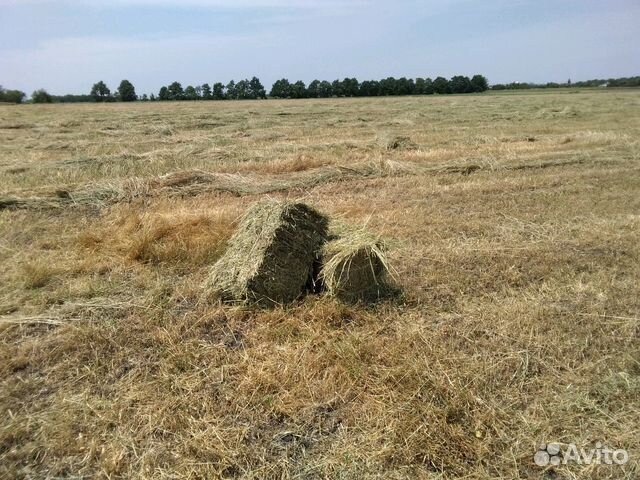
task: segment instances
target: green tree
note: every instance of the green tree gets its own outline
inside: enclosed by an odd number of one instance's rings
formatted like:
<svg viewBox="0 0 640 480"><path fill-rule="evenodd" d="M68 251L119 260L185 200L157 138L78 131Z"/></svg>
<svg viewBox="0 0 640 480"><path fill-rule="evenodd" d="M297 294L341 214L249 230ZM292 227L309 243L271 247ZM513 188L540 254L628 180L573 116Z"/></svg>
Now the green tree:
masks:
<svg viewBox="0 0 640 480"><path fill-rule="evenodd" d="M473 91L473 87L468 77L464 76L453 76L449 82L449 88L451 93L461 94L462 93L470 93Z"/></svg>
<svg viewBox="0 0 640 480"><path fill-rule="evenodd" d="M271 93L270 91L270 96L276 98L291 98L291 86L290 82L286 79L280 79L275 82L272 86Z"/></svg>
<svg viewBox="0 0 640 480"><path fill-rule="evenodd" d="M19 104L23 101L26 96L24 92L17 90L4 90L0 85L0 102L12 103Z"/></svg>
<svg viewBox="0 0 640 480"><path fill-rule="evenodd" d="M182 100L184 96L184 92L183 88L179 82L176 81L169 85L168 90L169 97L167 98L170 100Z"/></svg>
<svg viewBox="0 0 640 480"><path fill-rule="evenodd" d="M434 94L434 90L433 83L432 79L428 77L429 78L425 78L424 83L424 88L423 93L427 95L429 95Z"/></svg>
<svg viewBox="0 0 640 480"><path fill-rule="evenodd" d="M359 89L359 96L378 96L380 87L378 81L372 81L366 80L361 83Z"/></svg>
<svg viewBox="0 0 640 480"><path fill-rule="evenodd" d="M253 76L249 83L250 89L252 93L252 98L261 99L266 99L266 91L264 87L258 78Z"/></svg>
<svg viewBox="0 0 640 480"><path fill-rule="evenodd" d="M290 94L291 98L298 98L296 99L304 98L307 96L307 92L305 83L303 81L299 80L300 81L296 81L292 86L291 84Z"/></svg>
<svg viewBox="0 0 640 480"><path fill-rule="evenodd" d="M162 86L160 90L158 95L158 99L161 101L166 101L171 99L170 93L168 88L166 86Z"/></svg>
<svg viewBox="0 0 640 480"><path fill-rule="evenodd" d="M308 97L313 98L318 98L319 94L320 81L318 80L314 80L308 85L307 92Z"/></svg>
<svg viewBox="0 0 640 480"><path fill-rule="evenodd" d="M131 102L137 100L137 96L134 87L132 83L125 79L121 81L118 90L118 97L120 101L125 102Z"/></svg>
<svg viewBox="0 0 640 480"><path fill-rule="evenodd" d="M227 84L226 89L226 93L225 97L228 99L232 100L237 98L236 87L235 81L233 80L232 80Z"/></svg>
<svg viewBox="0 0 640 480"><path fill-rule="evenodd" d="M332 95L337 97L341 97L345 95L344 94L343 83L338 78L331 83L332 91Z"/></svg>
<svg viewBox="0 0 640 480"><path fill-rule="evenodd" d="M221 100L225 99L224 85L220 82L216 82L213 86L212 96L214 100Z"/></svg>
<svg viewBox="0 0 640 480"><path fill-rule="evenodd" d="M53 99L51 95L44 89L40 89L35 91L34 91L32 95L32 99L33 103L52 103Z"/></svg>
<svg viewBox="0 0 640 480"><path fill-rule="evenodd" d="M444 78L440 76L433 81L433 88L435 93L441 94L445 94L450 93L449 84L449 82Z"/></svg>
<svg viewBox="0 0 640 480"><path fill-rule="evenodd" d="M186 100L197 100L198 98L197 92L193 86L190 85L185 88L183 98Z"/></svg>
<svg viewBox="0 0 640 480"><path fill-rule="evenodd" d="M99 81L92 86L90 93L90 95L95 102L105 102L111 95L110 89L107 86L103 81Z"/></svg>
<svg viewBox="0 0 640 480"><path fill-rule="evenodd" d="M333 94L333 89L332 84L325 80L325 81L320 82L320 84L318 87L318 97L323 98L328 98L332 96Z"/></svg>
<svg viewBox="0 0 640 480"><path fill-rule="evenodd" d="M487 79L482 75L476 74L471 78L471 82L472 86L474 92L483 92L487 90L489 88Z"/></svg>
<svg viewBox="0 0 640 480"><path fill-rule="evenodd" d="M397 80L393 77L389 77L384 79L379 82L379 94L383 96L392 95L396 95L396 86Z"/></svg>
<svg viewBox="0 0 640 480"><path fill-rule="evenodd" d="M203 100L208 100L212 99L212 91L210 86L207 82L201 86L202 96Z"/></svg>
<svg viewBox="0 0 640 480"><path fill-rule="evenodd" d="M342 94L347 97L353 97L358 96L359 92L359 81L355 78L346 78L341 82L342 86Z"/></svg>
<svg viewBox="0 0 640 480"><path fill-rule="evenodd" d="M250 87L249 81L245 79L246 80L241 80L236 84L235 89L235 99L251 99L255 98L252 91Z"/></svg>
<svg viewBox="0 0 640 480"><path fill-rule="evenodd" d="M412 95L415 89L415 85L412 79L407 79L406 77L402 77L396 80L395 85L394 93L397 95Z"/></svg>

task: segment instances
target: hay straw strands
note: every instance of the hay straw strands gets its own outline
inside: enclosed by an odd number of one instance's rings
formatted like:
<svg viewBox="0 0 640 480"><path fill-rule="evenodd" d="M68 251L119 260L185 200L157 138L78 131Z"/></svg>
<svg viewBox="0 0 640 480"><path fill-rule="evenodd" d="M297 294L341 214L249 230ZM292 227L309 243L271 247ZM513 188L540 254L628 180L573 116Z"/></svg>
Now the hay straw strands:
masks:
<svg viewBox="0 0 640 480"><path fill-rule="evenodd" d="M344 301L351 302L376 300L391 293L393 289L387 279L389 271L389 266L386 254L386 247L380 238L362 228L353 230L340 225L337 229L335 236L324 245L322 252L320 278L328 295L334 296Z"/></svg>
<svg viewBox="0 0 640 480"><path fill-rule="evenodd" d="M0 196L0 209L50 209L83 206L101 207L120 202L126 202L138 198L168 195L194 196L204 193L223 193L240 196L257 195L307 189L328 183L346 181L357 178L370 179L394 176L434 175L443 174L457 174L468 175L477 171L488 170L517 170L540 169L583 163L582 160L551 161L499 166L474 163L456 163L424 166L418 163L392 160L363 161L350 166L328 166L297 172L282 174L249 174L245 175L207 172L200 170L179 171L148 179L134 178L122 182L97 185L86 185L76 189L32 192L24 191Z"/></svg>
<svg viewBox="0 0 640 480"><path fill-rule="evenodd" d="M227 251L212 268L205 290L206 299L221 299L227 301L241 303L276 304L285 303L295 300L302 294L306 285L312 282L313 266L326 236L327 219L312 208L300 203L280 202L272 199L254 204L243 217L236 232L230 240Z"/></svg>

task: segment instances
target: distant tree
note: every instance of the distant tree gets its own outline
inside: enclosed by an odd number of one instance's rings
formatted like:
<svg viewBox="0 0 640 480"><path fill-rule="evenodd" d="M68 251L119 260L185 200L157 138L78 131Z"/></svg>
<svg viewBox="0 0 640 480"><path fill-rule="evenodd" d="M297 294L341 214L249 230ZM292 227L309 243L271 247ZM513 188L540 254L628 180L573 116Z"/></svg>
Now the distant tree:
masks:
<svg viewBox="0 0 640 480"><path fill-rule="evenodd" d="M487 90L489 88L487 79L482 75L478 74L475 74L471 79L471 84L474 92L483 92Z"/></svg>
<svg viewBox="0 0 640 480"><path fill-rule="evenodd" d="M333 94L333 89L332 84L325 80L326 81L321 81L319 86L318 87L318 97L323 98L327 98L332 96Z"/></svg>
<svg viewBox="0 0 640 480"><path fill-rule="evenodd" d="M337 79L333 81L331 85L332 89L332 95L337 97L341 97L344 96L344 90L342 81L338 79Z"/></svg>
<svg viewBox="0 0 640 480"><path fill-rule="evenodd" d="M412 95L415 89L415 85L412 79L408 79L404 77L400 77L402 78L396 80L395 85L394 91L395 95Z"/></svg>
<svg viewBox="0 0 640 480"><path fill-rule="evenodd" d="M318 98L319 94L320 81L318 80L314 80L308 85L307 90L307 96L310 98Z"/></svg>
<svg viewBox="0 0 640 480"><path fill-rule="evenodd" d="M202 96L203 100L208 100L212 99L212 91L210 86L207 82L201 86Z"/></svg>
<svg viewBox="0 0 640 480"><path fill-rule="evenodd" d="M291 84L290 93L291 98L304 98L307 96L307 92L305 83L303 81L299 80L300 81L296 81L292 86Z"/></svg>
<svg viewBox="0 0 640 480"><path fill-rule="evenodd" d="M202 98L202 87L198 85L194 86L197 97L198 100Z"/></svg>
<svg viewBox="0 0 640 480"><path fill-rule="evenodd" d="M396 79L393 77L389 77L384 79L379 82L379 95L385 96L390 95L396 95Z"/></svg>
<svg viewBox="0 0 640 480"><path fill-rule="evenodd" d="M378 81L372 81L366 80L361 83L359 87L359 96L366 96L364 97L373 96L378 96L380 87Z"/></svg>
<svg viewBox="0 0 640 480"><path fill-rule="evenodd" d="M225 99L224 85L220 82L216 82L213 86L212 96L214 100L221 100Z"/></svg>
<svg viewBox="0 0 640 480"><path fill-rule="evenodd" d="M19 104L23 101L26 96L24 92L17 90L5 90L0 85L0 102L12 103Z"/></svg>
<svg viewBox="0 0 640 480"><path fill-rule="evenodd" d="M198 98L197 92L193 86L190 85L185 88L183 98L186 100L197 100Z"/></svg>
<svg viewBox="0 0 640 480"><path fill-rule="evenodd" d="M179 82L176 81L169 85L168 90L168 95L169 93L168 99L171 100L182 100L184 96L184 92L183 88Z"/></svg>
<svg viewBox="0 0 640 480"><path fill-rule="evenodd" d="M415 86L414 93L417 95L421 95L425 93L425 79L419 77L415 79Z"/></svg>
<svg viewBox="0 0 640 480"><path fill-rule="evenodd" d="M156 98L154 94L152 93L151 92L149 99L151 101L156 101Z"/></svg>
<svg viewBox="0 0 640 480"><path fill-rule="evenodd" d="M449 82L444 78L440 76L433 81L433 88L435 93L441 94L445 94L450 93L449 84Z"/></svg>
<svg viewBox="0 0 640 480"><path fill-rule="evenodd" d="M142 101L148 101L149 99L149 98L146 93L142 95L141 100Z"/></svg>
<svg viewBox="0 0 640 480"><path fill-rule="evenodd" d="M137 100L137 96L134 87L132 83L125 79L121 81L118 90L118 97L120 101L125 102L131 102Z"/></svg>
<svg viewBox="0 0 640 480"><path fill-rule="evenodd" d="M280 79L275 82L272 86L271 93L270 91L270 96L276 98L291 98L291 86L290 82L286 79Z"/></svg>
<svg viewBox="0 0 640 480"><path fill-rule="evenodd" d="M103 81L99 81L92 86L90 93L91 98L96 102L105 102L111 95L111 91Z"/></svg>
<svg viewBox="0 0 640 480"><path fill-rule="evenodd" d="M433 82L431 78L427 77L425 80L424 88L423 93L427 95L429 95L434 94L435 90L434 92Z"/></svg>
<svg viewBox="0 0 640 480"><path fill-rule="evenodd" d="M347 97L353 97L358 96L359 92L359 81L355 78L346 78L341 82L342 88L342 94Z"/></svg>
<svg viewBox="0 0 640 480"><path fill-rule="evenodd" d="M33 103L52 103L53 100L51 95L44 89L40 89L35 91L34 91L32 95L32 99Z"/></svg>
<svg viewBox="0 0 640 480"><path fill-rule="evenodd" d="M504 90L506 89L506 85L502 84L495 84L491 86L491 90L497 90L495 91Z"/></svg>
<svg viewBox="0 0 640 480"><path fill-rule="evenodd" d="M453 76L449 82L449 87L450 93L454 93L458 94L465 93L470 93L473 91L473 87L468 77L464 76Z"/></svg>
<svg viewBox="0 0 640 480"><path fill-rule="evenodd" d="M158 95L158 99L161 101L166 101L171 99L171 95L168 88L166 86L162 86L160 90Z"/></svg>
<svg viewBox="0 0 640 480"><path fill-rule="evenodd" d="M239 81L238 82L235 87L235 98L244 100L247 99L251 99L255 98L251 89L250 84L248 80L244 79Z"/></svg>
<svg viewBox="0 0 640 480"><path fill-rule="evenodd" d="M236 89L236 85L234 80L232 80L227 84L226 89L226 98L232 100L237 98Z"/></svg>
<svg viewBox="0 0 640 480"><path fill-rule="evenodd" d="M251 89L252 98L259 99L266 99L266 91L264 87L258 78L253 76L249 83L250 91Z"/></svg>

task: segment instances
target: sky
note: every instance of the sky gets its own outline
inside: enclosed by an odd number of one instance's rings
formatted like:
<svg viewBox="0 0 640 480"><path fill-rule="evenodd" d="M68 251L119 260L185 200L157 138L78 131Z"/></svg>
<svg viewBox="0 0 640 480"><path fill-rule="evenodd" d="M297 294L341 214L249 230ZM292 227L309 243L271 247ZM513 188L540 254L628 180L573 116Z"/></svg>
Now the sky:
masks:
<svg viewBox="0 0 640 480"><path fill-rule="evenodd" d="M102 79L114 91L123 78L134 83L137 93L157 93L160 87L178 80L183 86L259 77L267 89L279 78L305 81L355 77L361 80L389 77L427 77L484 74L490 83L568 81L640 75L640 0L325 0L109 0L0 0L0 86L29 92L42 87L54 94L88 93L93 84Z"/></svg>

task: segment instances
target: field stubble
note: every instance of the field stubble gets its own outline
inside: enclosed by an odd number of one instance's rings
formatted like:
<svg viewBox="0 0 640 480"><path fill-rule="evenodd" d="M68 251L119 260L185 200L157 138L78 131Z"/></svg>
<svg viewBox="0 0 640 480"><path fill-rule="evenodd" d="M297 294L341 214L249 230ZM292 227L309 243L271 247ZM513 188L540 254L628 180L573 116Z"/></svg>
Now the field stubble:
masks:
<svg viewBox="0 0 640 480"><path fill-rule="evenodd" d="M637 478L640 377L639 353L640 93L635 91L300 101L0 107L0 409L0 477L207 478ZM347 305L333 299L311 296L289 307L259 310L201 303L202 285L246 208L264 196L303 201L341 221L364 225L391 244L390 261L404 296L371 306ZM567 465L544 470L532 463L538 444L548 441L626 448L632 460L625 466Z"/></svg>

